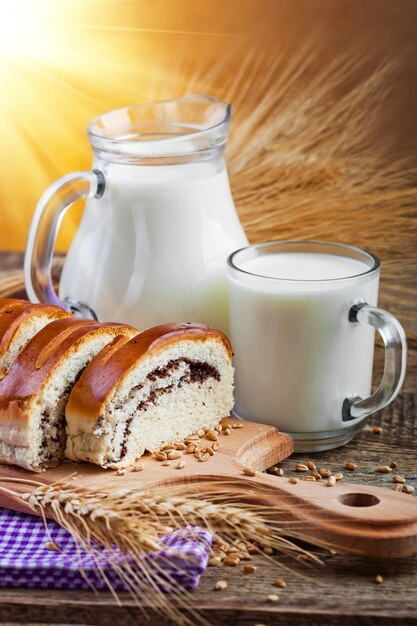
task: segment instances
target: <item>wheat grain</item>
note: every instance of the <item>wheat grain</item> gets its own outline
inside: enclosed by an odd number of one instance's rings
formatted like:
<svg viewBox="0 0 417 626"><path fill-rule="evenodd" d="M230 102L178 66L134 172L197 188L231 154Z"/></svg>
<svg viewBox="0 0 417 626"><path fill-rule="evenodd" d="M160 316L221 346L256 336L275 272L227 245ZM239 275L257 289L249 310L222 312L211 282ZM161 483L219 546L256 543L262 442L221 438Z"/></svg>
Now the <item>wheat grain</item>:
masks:
<svg viewBox="0 0 417 626"><path fill-rule="evenodd" d="M245 564L243 567L243 571L250 574L254 573L257 571L257 567L255 565L251 564Z"/></svg>
<svg viewBox="0 0 417 626"><path fill-rule="evenodd" d="M330 477L331 473L327 468L322 468L317 471L322 478L327 479Z"/></svg>
<svg viewBox="0 0 417 626"><path fill-rule="evenodd" d="M295 469L296 472L307 472L308 470L308 469L307 465L299 463L297 464L296 464L294 469Z"/></svg>
<svg viewBox="0 0 417 626"><path fill-rule="evenodd" d="M175 460L181 458L182 455L180 451L170 451L167 456L168 460Z"/></svg>
<svg viewBox="0 0 417 626"><path fill-rule="evenodd" d="M350 471L355 471L357 467L353 462L346 462L344 466L345 468L346 469Z"/></svg>

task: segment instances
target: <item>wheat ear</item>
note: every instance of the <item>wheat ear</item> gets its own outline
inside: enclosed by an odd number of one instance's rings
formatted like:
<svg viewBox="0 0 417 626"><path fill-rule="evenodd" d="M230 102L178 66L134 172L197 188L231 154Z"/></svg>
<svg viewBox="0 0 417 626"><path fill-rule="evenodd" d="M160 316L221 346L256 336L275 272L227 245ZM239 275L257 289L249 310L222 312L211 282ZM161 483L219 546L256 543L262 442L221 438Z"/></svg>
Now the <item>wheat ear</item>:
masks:
<svg viewBox="0 0 417 626"><path fill-rule="evenodd" d="M31 510L45 518L52 518L70 533L79 548L85 551L94 561L97 571L112 592L117 601L122 602L103 569L103 550L112 569L125 584L131 595L142 606L151 604L153 609L170 617L174 622L185 624L205 623L205 619L193 609L190 594L176 585L172 577L168 575L163 560L156 563L147 557L148 553L161 550L161 538L171 531L195 525L209 530L216 535L216 539L225 542L238 540L270 546L282 554L297 556L302 555L314 563L321 563L318 558L284 537L284 531L268 520L269 508L258 504L253 504L242 501L244 497L222 485L220 490L214 490L212 483L196 487L195 493L181 494L178 489L169 487L152 491L126 490L111 494L97 493L90 491L70 490L57 483L53 485L38 485L31 492L20 494L4 487L0 489L29 506ZM186 576L187 562L183 560L184 564L178 571L182 576ZM173 564L167 561L166 565L173 569ZM183 614L185 609L189 617Z"/></svg>

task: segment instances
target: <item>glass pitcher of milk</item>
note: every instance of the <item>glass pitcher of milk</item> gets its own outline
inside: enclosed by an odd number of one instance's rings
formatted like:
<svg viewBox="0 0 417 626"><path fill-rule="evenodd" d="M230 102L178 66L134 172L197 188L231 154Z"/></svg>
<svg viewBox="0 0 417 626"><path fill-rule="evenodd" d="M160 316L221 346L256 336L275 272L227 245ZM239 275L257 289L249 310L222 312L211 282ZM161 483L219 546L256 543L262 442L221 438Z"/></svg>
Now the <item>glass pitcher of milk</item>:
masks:
<svg viewBox="0 0 417 626"><path fill-rule="evenodd" d="M228 332L226 257L234 250L248 243L235 209L223 154L227 139L232 106L216 98L204 95L192 95L177 99L132 106L106 113L93 120L87 130L94 155L92 170L68 174L53 184L42 196L35 211L29 234L25 258L25 279L27 292L31 301L57 304L78 314L100 319L130 323L140 329L175 320L203 322ZM51 264L57 231L65 211L79 198L88 198L81 222L66 258L57 297L51 278Z"/></svg>

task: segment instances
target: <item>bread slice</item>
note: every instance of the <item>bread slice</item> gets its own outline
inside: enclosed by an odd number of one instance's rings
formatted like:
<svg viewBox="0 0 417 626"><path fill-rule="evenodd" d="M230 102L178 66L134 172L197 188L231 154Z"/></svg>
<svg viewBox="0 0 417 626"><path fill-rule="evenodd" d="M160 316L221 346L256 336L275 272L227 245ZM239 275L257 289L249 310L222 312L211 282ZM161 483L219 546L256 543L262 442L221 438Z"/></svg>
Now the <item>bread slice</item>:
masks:
<svg viewBox="0 0 417 626"><path fill-rule="evenodd" d="M103 347L119 335L131 337L138 333L133 327L116 324L104 324L83 319L69 318L51 322L36 334L19 353L7 374L0 383L0 463L15 464L34 471L42 471L59 463L63 456L65 448L65 406L71 390L77 378L88 363Z"/></svg>
<svg viewBox="0 0 417 626"><path fill-rule="evenodd" d="M123 468L130 465L147 450L154 451L168 443L177 442L205 427L214 427L221 419L229 414L233 404L233 369L231 363L232 352L228 339L220 332L206 326L194 324L167 324L146 330L132 339L117 338L110 344L87 366L71 393L66 410L67 434L66 456L71 459L86 461L112 468Z"/></svg>
<svg viewBox="0 0 417 626"><path fill-rule="evenodd" d="M59 307L51 305L39 304L33 304L27 301L15 299L0 299L0 380L5 376L16 356L23 346L38 332L45 326L56 319L72 317L72 315Z"/></svg>

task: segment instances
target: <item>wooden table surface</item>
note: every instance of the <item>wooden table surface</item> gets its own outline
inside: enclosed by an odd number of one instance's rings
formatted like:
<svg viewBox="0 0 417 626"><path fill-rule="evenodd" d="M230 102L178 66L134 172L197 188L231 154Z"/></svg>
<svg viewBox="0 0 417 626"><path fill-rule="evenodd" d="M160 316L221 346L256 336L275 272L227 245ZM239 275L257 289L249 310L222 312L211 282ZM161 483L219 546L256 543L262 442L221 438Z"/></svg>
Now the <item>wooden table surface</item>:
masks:
<svg viewBox="0 0 417 626"><path fill-rule="evenodd" d="M212 567L203 575L199 588L192 593L193 601L209 622L215 625L241 626L272 625L314 626L318 625L351 626L389 626L417 624L417 557L390 561L374 560L342 555L331 555L322 550L317 550L325 565L319 569L312 569L280 559L271 563L256 557L253 562L259 566L255 574L244 574L241 568ZM398 470L417 491L417 429L416 406L417 353L414 340L409 353L408 375L402 391L393 404L371 418L367 426L350 444L340 449L311 455L318 466L343 471L343 465L349 459L359 467L345 479L361 484L377 484L392 488L391 475L376 474L374 469L381 464L398 463ZM91 592L14 589L0 589L0 624L95 624L102 626L134 625L145 622L131 600L124 598L124 607L118 607L107 592L95 597ZM22 279L19 267L20 255L4 254L0 256L0 294L21 293ZM295 455L281 464L286 476L293 475L295 462L308 459L305 455ZM226 579L229 585L225 591L214 591L214 584L221 579ZM278 589L272 585L278 575L287 581L287 589ZM150 610L151 624L170 624L169 620L159 618ZM280 600L275 604L268 603L267 596L272 593L278 593ZM375 584L375 577L378 573L385 579L381 585ZM371 428L376 425L383 427L380 434L375 434ZM378 371L381 364L381 353L377 350ZM292 567L292 572L285 569L288 564ZM414 494L403 497L415 498Z"/></svg>

